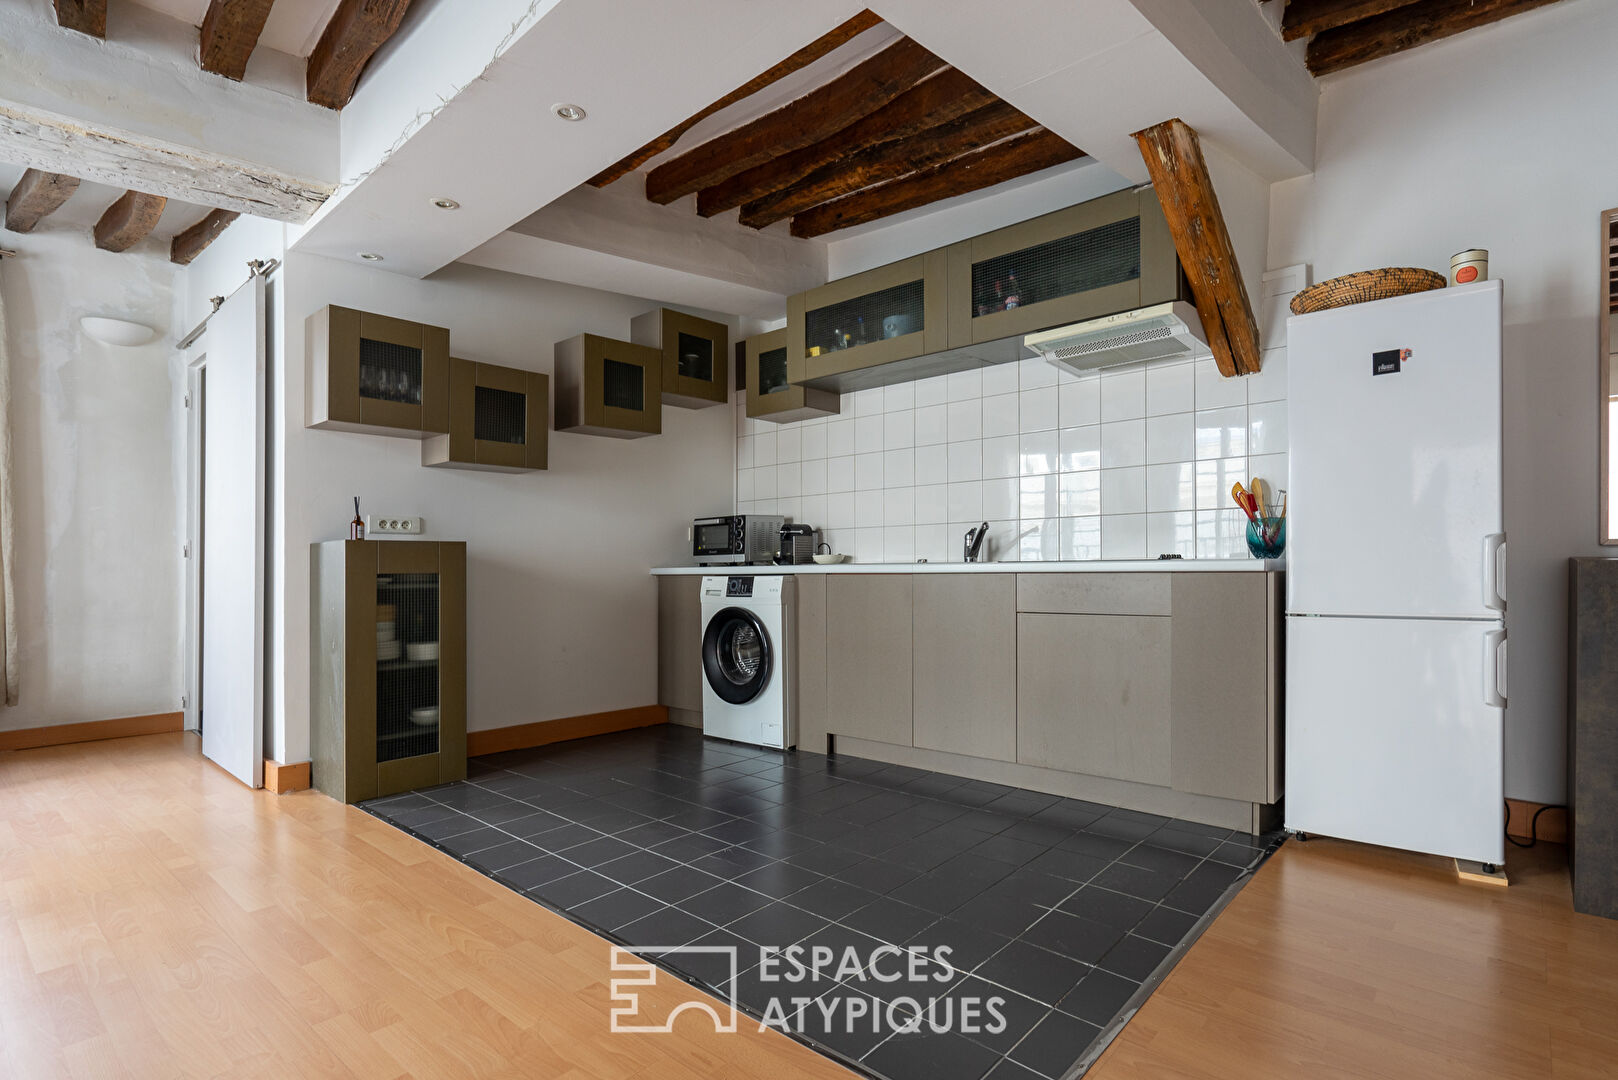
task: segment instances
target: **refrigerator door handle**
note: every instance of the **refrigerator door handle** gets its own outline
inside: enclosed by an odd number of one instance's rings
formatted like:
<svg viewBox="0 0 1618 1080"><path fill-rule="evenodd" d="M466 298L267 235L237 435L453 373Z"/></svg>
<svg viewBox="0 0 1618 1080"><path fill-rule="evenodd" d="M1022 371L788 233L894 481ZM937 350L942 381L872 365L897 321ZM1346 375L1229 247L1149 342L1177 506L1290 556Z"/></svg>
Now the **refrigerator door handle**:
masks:
<svg viewBox="0 0 1618 1080"><path fill-rule="evenodd" d="M1504 533L1496 533L1484 537L1483 582L1483 602L1488 609L1502 611L1506 610L1505 585L1506 553L1506 537Z"/></svg>
<svg viewBox="0 0 1618 1080"><path fill-rule="evenodd" d="M1483 695L1485 704L1503 709L1507 703L1507 635L1504 629L1486 632L1483 642Z"/></svg>

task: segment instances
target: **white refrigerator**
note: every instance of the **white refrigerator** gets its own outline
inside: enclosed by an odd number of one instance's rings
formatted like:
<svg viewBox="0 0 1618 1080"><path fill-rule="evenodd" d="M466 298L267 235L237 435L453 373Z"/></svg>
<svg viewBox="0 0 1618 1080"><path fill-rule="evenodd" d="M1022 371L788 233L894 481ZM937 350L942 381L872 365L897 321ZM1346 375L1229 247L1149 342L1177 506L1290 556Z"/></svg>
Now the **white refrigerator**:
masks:
<svg viewBox="0 0 1618 1080"><path fill-rule="evenodd" d="M1293 317L1288 321L1289 445L1286 683L1286 826L1293 830L1498 865L1504 860L1503 727L1506 687L1502 441L1501 282L1489 281Z"/></svg>

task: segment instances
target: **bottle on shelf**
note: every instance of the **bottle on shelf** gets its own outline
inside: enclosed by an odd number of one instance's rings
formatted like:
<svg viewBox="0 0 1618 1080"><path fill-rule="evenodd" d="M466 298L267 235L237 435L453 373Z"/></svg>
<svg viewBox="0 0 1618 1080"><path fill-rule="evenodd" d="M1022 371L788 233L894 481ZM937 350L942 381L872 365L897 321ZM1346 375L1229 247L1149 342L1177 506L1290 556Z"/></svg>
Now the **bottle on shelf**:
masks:
<svg viewBox="0 0 1618 1080"><path fill-rule="evenodd" d="M1016 276L1013 271L1008 276L1003 304L1003 310L1013 310L1020 306L1022 301L1021 290Z"/></svg>
<svg viewBox="0 0 1618 1080"><path fill-rule="evenodd" d="M359 496L354 497L355 516L350 525L350 540L365 540L365 524L360 512L360 503Z"/></svg>

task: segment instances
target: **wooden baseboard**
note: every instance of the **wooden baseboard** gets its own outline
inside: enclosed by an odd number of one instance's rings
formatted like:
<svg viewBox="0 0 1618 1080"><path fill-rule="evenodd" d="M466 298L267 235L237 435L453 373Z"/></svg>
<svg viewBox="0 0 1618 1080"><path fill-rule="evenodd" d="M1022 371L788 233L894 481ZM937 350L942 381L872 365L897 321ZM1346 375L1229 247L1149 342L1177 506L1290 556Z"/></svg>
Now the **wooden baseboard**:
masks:
<svg viewBox="0 0 1618 1080"><path fill-rule="evenodd" d="M282 764L269 759L264 759L264 788L272 793L279 794L308 789L311 785L311 762L307 761L289 764Z"/></svg>
<svg viewBox="0 0 1618 1080"><path fill-rule="evenodd" d="M1533 835L1529 830L1535 816L1546 804L1507 798L1506 802L1508 809L1507 834L1523 839L1531 839ZM1568 833L1567 809L1562 807L1554 807L1539 813L1538 822L1534 829L1539 840L1563 844L1567 843Z"/></svg>
<svg viewBox="0 0 1618 1080"><path fill-rule="evenodd" d="M467 736L467 752L470 757L546 745L557 742L666 723L668 719L668 708L660 704L478 731L468 731Z"/></svg>
<svg viewBox="0 0 1618 1080"><path fill-rule="evenodd" d="M184 713L173 712L51 726L0 731L0 750L21 750L83 742L182 731L184 727Z"/></svg>

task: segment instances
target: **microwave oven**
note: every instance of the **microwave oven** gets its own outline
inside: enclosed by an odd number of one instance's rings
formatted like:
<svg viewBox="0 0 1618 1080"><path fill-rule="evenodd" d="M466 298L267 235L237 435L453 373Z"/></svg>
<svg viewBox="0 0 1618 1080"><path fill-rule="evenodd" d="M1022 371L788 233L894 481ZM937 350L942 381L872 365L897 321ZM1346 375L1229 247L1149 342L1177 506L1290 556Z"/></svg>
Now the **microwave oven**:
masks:
<svg viewBox="0 0 1618 1080"><path fill-rule="evenodd" d="M783 516L745 514L695 519L690 530L693 560L699 565L722 564L767 564L772 563L778 549L780 531L785 521Z"/></svg>

